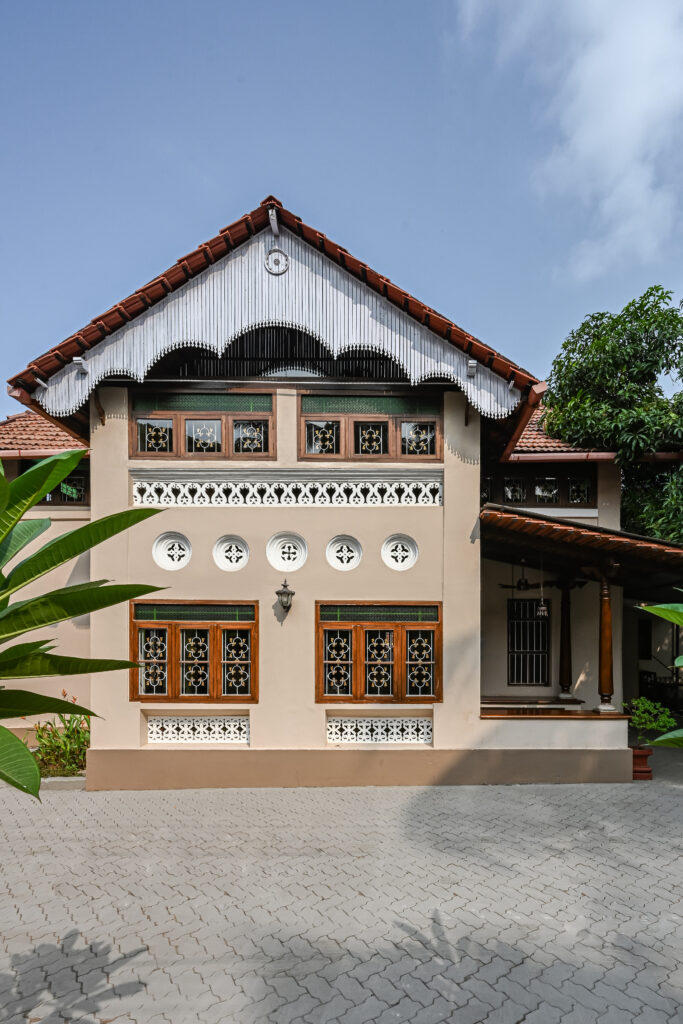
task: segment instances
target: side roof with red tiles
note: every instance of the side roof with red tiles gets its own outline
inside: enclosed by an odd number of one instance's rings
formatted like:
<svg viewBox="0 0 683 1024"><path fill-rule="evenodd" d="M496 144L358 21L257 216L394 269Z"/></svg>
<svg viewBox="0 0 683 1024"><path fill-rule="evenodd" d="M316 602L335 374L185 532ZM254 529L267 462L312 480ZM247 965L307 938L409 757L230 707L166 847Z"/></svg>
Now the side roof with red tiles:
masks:
<svg viewBox="0 0 683 1024"><path fill-rule="evenodd" d="M560 453L583 452L589 451L589 449L577 447L557 439L549 437L541 420L544 411L543 407L539 407L534 410L519 439L514 449L514 453L518 454L525 453Z"/></svg>
<svg viewBox="0 0 683 1024"><path fill-rule="evenodd" d="M10 416L0 423L0 458L41 458L60 452L88 448L84 443L76 440L68 433L51 421L42 416L32 412L25 412Z"/></svg>
<svg viewBox="0 0 683 1024"><path fill-rule="evenodd" d="M29 363L27 367L9 380L10 387L33 393L40 379L47 379L72 360L141 314L270 224L270 213L274 211L281 225L294 233L419 322L507 380L512 380L523 392L536 383L537 378L497 352L354 257L345 249L302 221L299 217L284 208L277 198L269 195L259 206L180 259L171 267L50 350Z"/></svg>

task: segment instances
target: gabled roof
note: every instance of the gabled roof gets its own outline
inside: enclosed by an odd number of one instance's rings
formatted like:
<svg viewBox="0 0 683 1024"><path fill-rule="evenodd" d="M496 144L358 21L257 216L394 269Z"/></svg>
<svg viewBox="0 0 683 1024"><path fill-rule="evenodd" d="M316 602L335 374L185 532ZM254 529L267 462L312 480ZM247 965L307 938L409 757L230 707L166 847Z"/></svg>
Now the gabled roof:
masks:
<svg viewBox="0 0 683 1024"><path fill-rule="evenodd" d="M178 289L256 234L271 225L274 218L285 227L434 333L444 339L524 392L538 381L531 374L503 356L354 257L345 249L305 223L297 216L283 207L281 201L269 195L259 206L177 261L173 266L90 322L84 327L30 363L24 370L9 379L9 393L27 404L33 404L32 395L38 386L65 366Z"/></svg>
<svg viewBox="0 0 683 1024"><path fill-rule="evenodd" d="M10 416L0 423L0 458L43 458L56 453L87 448L83 442L76 440L67 432L45 417L32 412L26 412Z"/></svg>

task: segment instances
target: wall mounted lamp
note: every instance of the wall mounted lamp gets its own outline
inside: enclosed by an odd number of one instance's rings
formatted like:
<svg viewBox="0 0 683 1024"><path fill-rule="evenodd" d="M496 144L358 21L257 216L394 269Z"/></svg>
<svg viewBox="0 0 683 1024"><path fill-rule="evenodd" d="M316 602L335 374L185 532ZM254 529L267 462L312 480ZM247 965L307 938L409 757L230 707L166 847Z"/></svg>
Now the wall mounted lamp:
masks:
<svg viewBox="0 0 683 1024"><path fill-rule="evenodd" d="M288 585L286 579L285 579L281 587L275 592L279 603L284 612L286 613L290 610L295 593Z"/></svg>

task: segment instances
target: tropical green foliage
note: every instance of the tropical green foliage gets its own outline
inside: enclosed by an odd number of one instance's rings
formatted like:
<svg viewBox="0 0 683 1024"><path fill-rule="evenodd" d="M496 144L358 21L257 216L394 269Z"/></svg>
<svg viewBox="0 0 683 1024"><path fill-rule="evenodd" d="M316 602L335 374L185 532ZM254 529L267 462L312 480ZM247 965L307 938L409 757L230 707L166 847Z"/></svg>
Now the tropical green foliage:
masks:
<svg viewBox="0 0 683 1024"><path fill-rule="evenodd" d="M667 398L660 383L665 374L680 382L683 365L683 310L671 303L672 293L655 285L616 314L602 312L589 315L578 328L570 333L554 362L544 398L546 429L550 435L579 446L614 451L622 473L624 526L637 532L683 542L683 469L676 463L648 463L640 460L656 452L683 452L683 391Z"/></svg>
<svg viewBox="0 0 683 1024"><path fill-rule="evenodd" d="M82 450L54 455L38 463L10 483L0 474L0 646L28 633L138 597L158 589L142 585L119 585L100 580L57 589L32 598L10 602L10 598L28 585L95 546L154 514L156 510L130 510L112 515L80 527L49 542L6 571L8 563L50 526L49 519L22 521L22 517L73 471L85 454ZM131 663L123 660L78 658L53 654L54 643L44 640L24 642L0 649L0 680L47 676L69 676L131 667ZM0 725L0 779L27 793L38 796L40 779L37 763L23 742L6 728ZM0 689L0 720L46 713L90 715L89 710L55 698L44 697L22 690Z"/></svg>
<svg viewBox="0 0 683 1024"><path fill-rule="evenodd" d="M54 776L72 776L84 771L86 764L86 754L90 741L90 717L76 712L68 714L59 713L56 720L35 725L37 745L34 755L38 765L41 777ZM63 697L67 698L67 690L62 690ZM70 700L74 706L76 702L75 697Z"/></svg>
<svg viewBox="0 0 683 1024"><path fill-rule="evenodd" d="M683 748L683 729L679 729L667 733L660 736L651 742L652 746L676 748Z"/></svg>
<svg viewBox="0 0 683 1024"><path fill-rule="evenodd" d="M641 606L642 610L662 618L678 626L683 626L683 604L660 604L662 605ZM683 728L663 734L651 742L653 746L683 748ZM683 656L678 656L674 663L676 667L683 667Z"/></svg>
<svg viewBox="0 0 683 1024"><path fill-rule="evenodd" d="M624 703L624 711L631 716L631 726L636 732L638 746L643 745L652 733L660 733L665 730L670 730L678 724L669 710L659 703L653 702L643 696Z"/></svg>

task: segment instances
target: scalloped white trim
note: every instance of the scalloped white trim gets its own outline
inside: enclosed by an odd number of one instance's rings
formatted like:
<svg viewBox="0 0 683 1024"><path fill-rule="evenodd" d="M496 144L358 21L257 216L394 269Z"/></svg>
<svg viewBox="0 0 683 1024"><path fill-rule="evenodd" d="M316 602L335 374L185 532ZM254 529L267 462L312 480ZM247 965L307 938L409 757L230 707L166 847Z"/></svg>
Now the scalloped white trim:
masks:
<svg viewBox="0 0 683 1024"><path fill-rule="evenodd" d="M50 378L47 388L39 387L35 398L52 415L69 415L81 406L98 383L111 375L126 375L142 383L150 367L169 351L188 346L204 347L220 355L247 330L270 326L284 326L310 333L336 357L350 349L368 349L396 360L413 384L439 376L459 384L472 405L487 417L506 417L521 400L521 392L479 363L472 378L467 375L469 357L412 318L291 233L283 229L280 242L291 258L288 272L278 278L265 270L264 259L271 240L268 232L261 232L84 354L80 365L69 364Z"/></svg>

